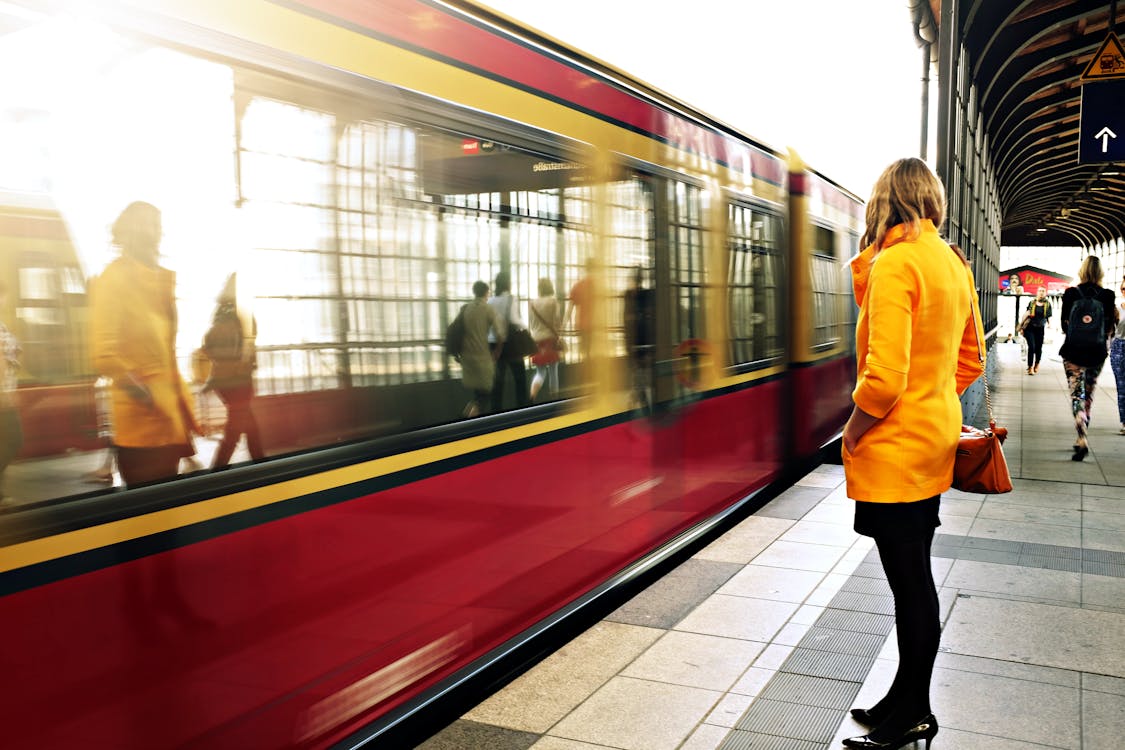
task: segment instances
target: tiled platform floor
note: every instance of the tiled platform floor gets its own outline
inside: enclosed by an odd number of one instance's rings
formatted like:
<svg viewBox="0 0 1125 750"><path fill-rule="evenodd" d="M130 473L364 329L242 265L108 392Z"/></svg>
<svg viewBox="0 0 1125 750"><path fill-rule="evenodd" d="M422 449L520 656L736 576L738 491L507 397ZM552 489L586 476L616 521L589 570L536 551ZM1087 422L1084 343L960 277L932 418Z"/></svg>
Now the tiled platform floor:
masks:
<svg viewBox="0 0 1125 750"><path fill-rule="evenodd" d="M848 707L869 705L887 689L896 665L891 600L870 540L851 532L853 505L846 497L841 467L823 465L763 509L423 745L424 750L598 750L811 750L840 747L840 738L865 732L847 716ZM997 418L1012 431L1006 450L1016 488L1004 496L975 496L952 491L944 496L933 561L945 622L931 696L942 729L932 745L937 750L1119 750L1125 746L1125 436L1119 436L1114 379L1107 366L1096 394L1090 456L1081 464L1069 460L1073 431L1061 362L1049 356L1037 377L1024 374L1018 344L997 347L1002 369L993 386Z"/></svg>

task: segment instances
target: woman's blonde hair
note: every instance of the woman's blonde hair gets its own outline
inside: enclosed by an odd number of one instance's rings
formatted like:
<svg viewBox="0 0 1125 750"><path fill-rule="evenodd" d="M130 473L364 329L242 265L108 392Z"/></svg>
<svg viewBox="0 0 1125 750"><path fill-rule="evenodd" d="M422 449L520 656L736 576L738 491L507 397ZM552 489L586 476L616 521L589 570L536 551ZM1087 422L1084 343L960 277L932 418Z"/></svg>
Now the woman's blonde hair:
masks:
<svg viewBox="0 0 1125 750"><path fill-rule="evenodd" d="M889 230L896 225L906 224L903 240L912 240L917 238L921 232L920 221L929 218L937 228L944 222L946 205L945 191L939 179L922 160L911 157L898 160L886 168L875 184L866 208L866 229L862 242L862 246L874 245L876 254L884 248L884 241Z"/></svg>
<svg viewBox="0 0 1125 750"><path fill-rule="evenodd" d="M1082 262L1078 271L1079 283L1093 283L1101 287L1104 277L1104 273L1099 257L1092 255L1088 255Z"/></svg>

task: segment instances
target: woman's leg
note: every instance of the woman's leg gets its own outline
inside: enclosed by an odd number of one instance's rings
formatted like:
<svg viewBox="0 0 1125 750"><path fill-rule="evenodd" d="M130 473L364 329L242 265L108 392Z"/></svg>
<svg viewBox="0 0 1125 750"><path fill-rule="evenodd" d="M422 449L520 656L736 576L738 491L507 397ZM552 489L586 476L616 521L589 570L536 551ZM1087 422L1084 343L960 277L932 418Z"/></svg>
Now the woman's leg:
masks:
<svg viewBox="0 0 1125 750"><path fill-rule="evenodd" d="M1088 414L1086 410L1086 395L1085 391L1086 381L1085 368L1068 361L1064 360L1064 369L1067 379L1077 435L1075 446L1085 446L1088 420Z"/></svg>
<svg viewBox="0 0 1125 750"><path fill-rule="evenodd" d="M1031 334L1029 338L1029 353L1028 358L1029 366L1033 367L1037 370L1041 360L1043 342L1046 331L1042 328L1029 327L1028 330Z"/></svg>
<svg viewBox="0 0 1125 750"><path fill-rule="evenodd" d="M1024 331L1024 336L1027 342L1027 367L1029 371L1033 368L1036 362L1036 347L1035 328L1029 324Z"/></svg>
<svg viewBox="0 0 1125 750"><path fill-rule="evenodd" d="M1115 376L1117 395L1117 402L1119 414L1119 420L1122 426L1125 427L1125 339L1114 338L1111 344L1110 355L1111 368Z"/></svg>
<svg viewBox="0 0 1125 750"><path fill-rule="evenodd" d="M878 716L887 716L869 735L873 741L885 742L900 736L919 720L931 713L929 694L933 667L939 645L941 629L938 598L931 568L931 548L934 530L930 529L922 535L905 538L897 537L875 538L883 568L894 598L899 662L898 670L886 697L870 710Z"/></svg>

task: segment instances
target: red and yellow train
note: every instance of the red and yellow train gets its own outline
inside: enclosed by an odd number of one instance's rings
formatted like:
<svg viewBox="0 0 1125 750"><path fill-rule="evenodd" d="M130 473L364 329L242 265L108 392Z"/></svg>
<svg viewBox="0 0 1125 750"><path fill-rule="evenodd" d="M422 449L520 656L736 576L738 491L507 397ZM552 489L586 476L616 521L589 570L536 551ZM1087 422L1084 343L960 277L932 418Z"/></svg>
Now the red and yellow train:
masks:
<svg viewBox="0 0 1125 750"><path fill-rule="evenodd" d="M17 54L36 85L4 92L0 112L12 126L3 152L48 155L24 160L34 177L9 188L0 247L11 301L0 317L27 345L19 400L26 439L23 459L8 468L3 481L23 502L0 516L0 658L5 676L0 721L8 747L209 748L354 746L384 731L542 629L581 609L654 559L699 537L836 437L848 413L854 374L854 306L845 261L858 251L860 200L817 172L615 69L473 3L429 0L281 0L60 3L18 0L0 6L0 60ZM164 212L163 263L177 272L178 347L185 378L223 280L234 271L257 325L256 415L268 457L212 472L202 468L146 487L93 489L80 480L102 458L86 330L85 283L106 261L107 226L126 202L151 201ZM587 330L567 323L559 389L529 407L509 391L500 411L466 420L458 364L443 352L443 333L478 279L487 280L508 271L525 323L540 278L550 279L562 299L585 277ZM636 277L654 300L646 356L630 356L625 299ZM200 411L222 409L198 391ZM29 271L48 257L54 275ZM202 464L213 444L197 440Z"/></svg>

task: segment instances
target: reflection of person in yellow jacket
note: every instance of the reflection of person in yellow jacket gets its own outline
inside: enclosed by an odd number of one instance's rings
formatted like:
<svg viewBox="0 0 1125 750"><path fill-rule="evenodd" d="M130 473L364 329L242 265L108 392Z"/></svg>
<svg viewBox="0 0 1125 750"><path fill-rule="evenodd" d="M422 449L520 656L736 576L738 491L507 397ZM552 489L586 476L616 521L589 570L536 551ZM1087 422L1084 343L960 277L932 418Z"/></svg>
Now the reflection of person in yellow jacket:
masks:
<svg viewBox="0 0 1125 750"><path fill-rule="evenodd" d="M910 158L891 164L878 179L866 209L865 248L852 263L853 286L860 308L856 331L858 375L853 397L855 408L843 432L843 455L848 496L856 500L855 531L874 538L894 599L899 653L899 669L886 696L869 709L853 709L852 716L872 729L867 736L845 740L847 747L898 747L918 739L931 740L938 728L929 703L929 689L940 636L939 606L930 565L932 540L939 521L940 494L950 488L962 416L959 396L981 373L976 336L983 336L972 275L963 256L943 241L937 229L945 219L945 194L940 181L921 160Z"/></svg>
<svg viewBox="0 0 1125 750"><path fill-rule="evenodd" d="M93 360L96 371L111 378L111 408L119 470L127 486L176 475L180 458L194 454L191 435L200 431L194 419L189 395L176 363L175 344L177 326L174 272L158 266L158 250L162 232L160 211L149 203L133 202L121 214L112 227L112 242L121 249L121 256L109 264L91 286L91 324Z"/></svg>

